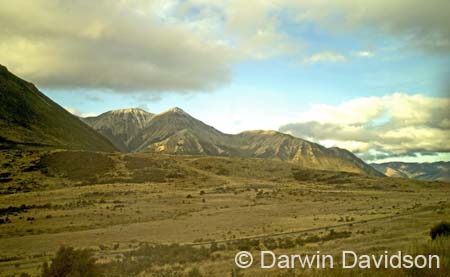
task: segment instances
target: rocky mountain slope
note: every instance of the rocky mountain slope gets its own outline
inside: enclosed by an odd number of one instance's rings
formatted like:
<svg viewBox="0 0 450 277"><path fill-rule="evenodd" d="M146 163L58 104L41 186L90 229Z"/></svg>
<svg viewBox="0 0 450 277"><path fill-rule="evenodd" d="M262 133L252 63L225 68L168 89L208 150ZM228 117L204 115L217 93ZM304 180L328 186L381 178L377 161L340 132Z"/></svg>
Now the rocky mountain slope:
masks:
<svg viewBox="0 0 450 277"><path fill-rule="evenodd" d="M148 126L144 129L133 140L131 144L136 151L150 151L175 154L195 154L218 155L230 155L235 154L229 148L228 141L231 136L223 133L208 125L194 118L179 108L175 107L155 116Z"/></svg>
<svg viewBox="0 0 450 277"><path fill-rule="evenodd" d="M442 181L450 182L450 162L419 163L393 162L389 162L385 163L373 163L370 165L380 172L386 175L386 176L395 177L407 178L420 180L435 181L435 180Z"/></svg>
<svg viewBox="0 0 450 277"><path fill-rule="evenodd" d="M131 127L132 130L140 130L124 139L123 135L115 136L111 141L120 148L120 144L124 145L129 152L154 152L170 154L180 154L264 158L295 162L306 167L340 171L363 173L373 175L383 175L366 164L350 152L346 150L337 148L326 148L320 145L289 135L274 131L248 131L235 135L225 134L191 116L180 108L173 108L162 113L155 115L147 122L144 127L138 126ZM122 134L123 129L121 124L96 125L99 119L90 118L85 121L103 134ZM118 111L111 111L97 117L110 117ZM108 123L116 120L107 120ZM114 141L121 140L121 142Z"/></svg>
<svg viewBox="0 0 450 277"><path fill-rule="evenodd" d="M350 152L344 149L334 147L330 148L279 132L273 131L247 131L233 136L232 142L235 147L239 149L243 156L252 157L277 159L287 161L292 161L306 167L330 170L363 173L376 176L380 174L375 170Z"/></svg>
<svg viewBox="0 0 450 277"><path fill-rule="evenodd" d="M43 94L31 83L23 80L9 72L6 67L0 65L0 148L9 148L29 146L38 147L46 147L70 149L77 149L97 151L116 151L115 147L105 138L75 116L68 112Z"/></svg>
<svg viewBox="0 0 450 277"><path fill-rule="evenodd" d="M107 138L119 149L124 152L129 152L132 150L129 145L132 139L136 137L141 130L147 127L154 115L141 109L122 109L120 110L108 111L98 116L92 117L88 117L81 119L84 121Z"/></svg>

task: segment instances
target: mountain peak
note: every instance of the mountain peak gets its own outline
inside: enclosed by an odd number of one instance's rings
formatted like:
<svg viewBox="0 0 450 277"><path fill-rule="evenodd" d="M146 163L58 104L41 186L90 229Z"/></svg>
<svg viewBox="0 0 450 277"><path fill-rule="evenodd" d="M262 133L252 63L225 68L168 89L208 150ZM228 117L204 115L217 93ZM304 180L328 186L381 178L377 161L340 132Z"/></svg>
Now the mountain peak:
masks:
<svg viewBox="0 0 450 277"><path fill-rule="evenodd" d="M168 112L181 113L186 113L185 111L178 107L172 107L172 108L168 110Z"/></svg>
<svg viewBox="0 0 450 277"><path fill-rule="evenodd" d="M128 144L131 139L139 133L142 129L146 127L154 116L155 115L139 108L128 108L126 109L121 109L109 111L98 116L83 118L84 121L107 138L119 149L128 153L129 149Z"/></svg>
<svg viewBox="0 0 450 277"><path fill-rule="evenodd" d="M281 134L280 132L272 130L247 130L249 131L244 131L240 133L243 134L249 134L266 135L276 135Z"/></svg>
<svg viewBox="0 0 450 277"><path fill-rule="evenodd" d="M113 110L110 112L113 114L128 114L132 113L137 114L148 113L148 112L142 109L138 108L129 108L125 109L121 109Z"/></svg>
<svg viewBox="0 0 450 277"><path fill-rule="evenodd" d="M172 108L171 108L157 115L169 114L173 114L186 115L190 115L182 109L178 107L174 107Z"/></svg>

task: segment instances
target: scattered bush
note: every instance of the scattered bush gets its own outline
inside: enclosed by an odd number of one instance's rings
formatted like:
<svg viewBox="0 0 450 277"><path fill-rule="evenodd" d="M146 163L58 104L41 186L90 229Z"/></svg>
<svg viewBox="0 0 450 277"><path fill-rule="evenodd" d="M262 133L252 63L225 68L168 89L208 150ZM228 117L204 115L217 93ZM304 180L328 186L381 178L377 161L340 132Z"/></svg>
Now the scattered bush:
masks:
<svg viewBox="0 0 450 277"><path fill-rule="evenodd" d="M221 168L217 170L216 174L219 175L224 176L228 176L230 175L230 171L227 169L225 168Z"/></svg>
<svg viewBox="0 0 450 277"><path fill-rule="evenodd" d="M199 269L195 267L193 268L192 269L188 271L187 276L190 277L199 277L203 276Z"/></svg>
<svg viewBox="0 0 450 277"><path fill-rule="evenodd" d="M0 218L0 224L4 224L11 223L11 221L7 216L6 218L2 219L4 218Z"/></svg>
<svg viewBox="0 0 450 277"><path fill-rule="evenodd" d="M450 223L446 222L442 222L432 227L430 231L430 235L433 240L440 236L450 236Z"/></svg>
<svg viewBox="0 0 450 277"><path fill-rule="evenodd" d="M166 245L153 245L143 244L137 249L127 252L121 260L112 261L104 266L106 273L112 273L105 275L124 276L135 276L146 270L158 268L165 265L171 264L175 264L184 266L209 259L211 252L210 248L200 247L196 247L188 245L180 245L176 244ZM175 274L168 275L161 273L156 276L180 276ZM191 275L194 276L203 276L201 275ZM200 272L194 272L195 274Z"/></svg>
<svg viewBox="0 0 450 277"><path fill-rule="evenodd" d="M266 248L270 250L274 250L275 249L278 247L278 244L276 240L272 238L267 238L265 239L264 239L263 243Z"/></svg>
<svg viewBox="0 0 450 277"><path fill-rule="evenodd" d="M101 271L96 262L95 257L94 259L90 250L83 249L77 250L71 247L66 247L62 246L58 251L53 259L52 259L50 267L47 263L43 263L42 277L54 277L77 276L84 276L88 277L101 276Z"/></svg>
<svg viewBox="0 0 450 277"><path fill-rule="evenodd" d="M0 216L13 214L18 213L26 212L29 209L33 207L23 204L22 205L17 207L11 206L10 206L6 208L0 208Z"/></svg>

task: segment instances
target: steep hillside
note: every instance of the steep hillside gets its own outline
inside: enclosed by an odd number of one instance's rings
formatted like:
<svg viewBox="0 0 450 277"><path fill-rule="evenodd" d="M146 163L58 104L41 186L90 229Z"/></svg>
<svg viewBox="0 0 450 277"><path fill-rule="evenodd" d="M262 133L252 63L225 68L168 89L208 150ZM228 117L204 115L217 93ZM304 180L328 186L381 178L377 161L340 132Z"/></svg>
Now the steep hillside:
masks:
<svg viewBox="0 0 450 277"><path fill-rule="evenodd" d="M337 148L326 148L317 144L285 134L273 131L249 131L234 135L225 134L210 126L194 118L179 108L174 108L153 117L148 124L128 145L134 151L154 152L170 154L184 154L259 158L274 159L294 162L306 167L340 171L354 172L380 176L381 174L366 164L351 153L345 150Z"/></svg>
<svg viewBox="0 0 450 277"><path fill-rule="evenodd" d="M115 147L106 139L76 117L71 114L40 92L34 85L19 78L8 71L6 67L0 65L0 148L11 148L21 146L48 147L70 149L78 149L98 151L116 151Z"/></svg>
<svg viewBox="0 0 450 277"><path fill-rule="evenodd" d="M106 112L98 116L82 118L84 121L93 128L107 138L119 149L124 152L129 152L133 149L130 149L129 144L139 133L143 129L147 126L154 115L141 109L123 109L121 110L115 110Z"/></svg>
<svg viewBox="0 0 450 277"><path fill-rule="evenodd" d="M398 177L430 181L436 181L434 180L450 182L450 162L419 163L392 162L376 164L378 163L371 164L375 169L384 174L391 177Z"/></svg>

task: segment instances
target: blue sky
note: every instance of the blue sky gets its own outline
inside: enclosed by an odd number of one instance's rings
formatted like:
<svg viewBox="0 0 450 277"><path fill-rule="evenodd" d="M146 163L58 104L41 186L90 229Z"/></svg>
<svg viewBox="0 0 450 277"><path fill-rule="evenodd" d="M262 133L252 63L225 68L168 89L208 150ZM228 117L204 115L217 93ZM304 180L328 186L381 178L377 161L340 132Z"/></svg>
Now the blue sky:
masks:
<svg viewBox="0 0 450 277"><path fill-rule="evenodd" d="M359 97L381 96L397 92L412 94L418 93L432 97L447 97L442 78L450 63L450 57L427 55L419 51L411 51L398 56L398 52L385 50L374 51L371 57L356 57L351 53L364 50L349 45L340 50L350 56L346 61L330 63L325 62L309 65L303 64L301 59L294 60L283 57L279 57L261 61L247 61L236 64L232 70L232 79L230 83L213 91L197 91L188 93L166 92L148 96L137 93L124 94L101 90L59 89L43 89L50 97L65 107L76 108L81 114L99 114L108 110L132 107L141 107L156 114L174 106L178 106L223 131L233 133L245 130L250 126L240 127L238 123L231 124L219 119L232 117L241 122L248 120L256 123L259 118L250 118L249 111L253 111L257 117L260 112L268 117L285 117L286 123L290 122L295 114L307 109L314 104L325 104L334 105ZM270 122L260 122L253 128L273 129L279 127ZM330 44L334 39L329 42L323 38L323 44ZM266 114L269 109L274 114Z"/></svg>
<svg viewBox="0 0 450 277"><path fill-rule="evenodd" d="M245 5L238 1L131 1L117 6L98 1L83 5L75 3L55 5L43 0L33 4L25 2L7 7L0 14L17 21L3 21L3 41L0 45L0 60L15 73L37 84L40 89L58 103L77 115L95 115L114 109L139 107L156 114L177 105L197 118L224 132L233 133L251 129L276 129L326 145L348 148L367 161L401 160L414 161L450 160L450 148L441 145L449 141L450 36L443 6L438 7L418 1L367 1L363 6L357 1L337 2L307 1L300 3L285 1L249 3ZM36 25L25 25L25 19L40 19ZM407 6L410 12L408 17L404 11ZM425 137L431 143L422 143ZM24 6L29 14L22 13Z"/></svg>

